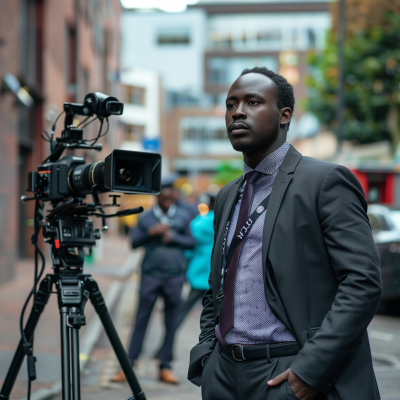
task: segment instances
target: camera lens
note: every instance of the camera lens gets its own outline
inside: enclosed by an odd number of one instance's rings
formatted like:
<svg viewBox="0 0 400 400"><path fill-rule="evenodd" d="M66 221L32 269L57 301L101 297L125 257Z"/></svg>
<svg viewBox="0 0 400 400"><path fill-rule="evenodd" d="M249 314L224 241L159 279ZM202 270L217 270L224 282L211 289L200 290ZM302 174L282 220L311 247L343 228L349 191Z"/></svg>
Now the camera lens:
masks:
<svg viewBox="0 0 400 400"><path fill-rule="evenodd" d="M69 181L70 189L76 194L83 196L91 192L92 188L96 188L96 191L101 193L107 190L104 186L104 171L105 167L104 162L96 162L91 164L82 164L71 170L69 174L70 176Z"/></svg>
<svg viewBox="0 0 400 400"><path fill-rule="evenodd" d="M123 111L123 104L119 102L115 101L107 101L106 108L106 112L107 116L110 115L122 115Z"/></svg>
<svg viewBox="0 0 400 400"><path fill-rule="evenodd" d="M135 162L130 159L123 157L116 160L115 169L115 179L118 184L121 188L129 186L132 187L140 187L143 183L143 178L144 172L141 163Z"/></svg>
<svg viewBox="0 0 400 400"><path fill-rule="evenodd" d="M128 183L131 181L132 177L132 175L130 171L124 168L120 168L117 173L116 176L117 180L121 182L122 183Z"/></svg>

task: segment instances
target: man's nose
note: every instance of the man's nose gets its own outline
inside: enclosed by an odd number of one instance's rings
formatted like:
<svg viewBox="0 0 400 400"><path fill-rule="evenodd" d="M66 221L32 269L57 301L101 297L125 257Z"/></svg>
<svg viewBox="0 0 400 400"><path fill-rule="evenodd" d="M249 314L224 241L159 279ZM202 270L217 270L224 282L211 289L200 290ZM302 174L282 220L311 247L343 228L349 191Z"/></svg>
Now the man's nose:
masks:
<svg viewBox="0 0 400 400"><path fill-rule="evenodd" d="M240 103L233 114L232 115L233 119L237 120L238 119L244 119L248 116L247 115L244 109L244 104L242 104Z"/></svg>

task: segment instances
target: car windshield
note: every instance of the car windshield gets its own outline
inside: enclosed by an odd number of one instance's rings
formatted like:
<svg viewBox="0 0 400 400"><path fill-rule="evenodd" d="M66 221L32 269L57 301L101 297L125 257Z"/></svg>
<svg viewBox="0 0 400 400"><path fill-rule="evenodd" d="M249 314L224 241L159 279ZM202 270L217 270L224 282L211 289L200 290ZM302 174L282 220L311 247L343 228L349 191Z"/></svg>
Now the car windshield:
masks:
<svg viewBox="0 0 400 400"><path fill-rule="evenodd" d="M371 228L373 231L378 230L382 230L383 228L381 221L382 217L379 215L375 215L372 213L368 213L368 217L370 222Z"/></svg>

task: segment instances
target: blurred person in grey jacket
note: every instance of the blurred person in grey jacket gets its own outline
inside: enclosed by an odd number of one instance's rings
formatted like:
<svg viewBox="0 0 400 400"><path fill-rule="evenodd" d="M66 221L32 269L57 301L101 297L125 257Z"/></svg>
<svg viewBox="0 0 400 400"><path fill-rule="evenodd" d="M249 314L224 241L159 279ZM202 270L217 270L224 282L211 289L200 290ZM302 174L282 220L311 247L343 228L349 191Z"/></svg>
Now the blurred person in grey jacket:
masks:
<svg viewBox="0 0 400 400"><path fill-rule="evenodd" d="M215 195L211 193L203 193L200 197L200 201L208 206L210 211L205 215L198 215L191 221L190 225L191 231L195 241L195 245L188 263L188 267L186 273L186 279L190 285L190 292L185 301L181 303L176 321L176 330L180 325L197 302L201 300L206 292L209 288L208 279L210 274L212 250L214 241L214 231L213 227ZM164 342L162 346L153 357L156 359L161 359L161 356L167 343Z"/></svg>
<svg viewBox="0 0 400 400"><path fill-rule="evenodd" d="M179 311L181 292L187 265L187 261L183 253L187 249L192 249L194 245L194 240L190 230L190 225L191 218L187 211L175 204L173 189L168 185L162 185L161 193L158 197L158 201L153 208L142 214L138 221L138 225L131 231L132 248L145 247L146 252L142 264L142 274L138 308L135 327L131 340L128 353L132 366L140 354L145 333L152 310L158 297L163 296L165 305L165 336L163 350L160 354L160 380L169 383L178 384L178 380L171 371L172 351L177 315ZM119 382L126 380L121 369L111 380Z"/></svg>

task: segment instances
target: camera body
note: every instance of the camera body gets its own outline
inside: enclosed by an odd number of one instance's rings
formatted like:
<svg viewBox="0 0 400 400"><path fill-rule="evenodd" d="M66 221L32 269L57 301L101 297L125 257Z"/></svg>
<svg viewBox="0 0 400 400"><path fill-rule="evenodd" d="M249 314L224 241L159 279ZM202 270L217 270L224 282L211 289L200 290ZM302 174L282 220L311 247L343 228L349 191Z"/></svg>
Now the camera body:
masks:
<svg viewBox="0 0 400 400"><path fill-rule="evenodd" d="M33 192L37 198L46 201L61 201L73 197L83 198L87 195L93 193L118 192L128 194L158 194L160 190L161 178L161 156L156 153L139 152L133 151L115 150L102 161L86 164L84 158L79 156L66 156L54 162L40 164L37 172L30 172L28 176L28 191Z"/></svg>

